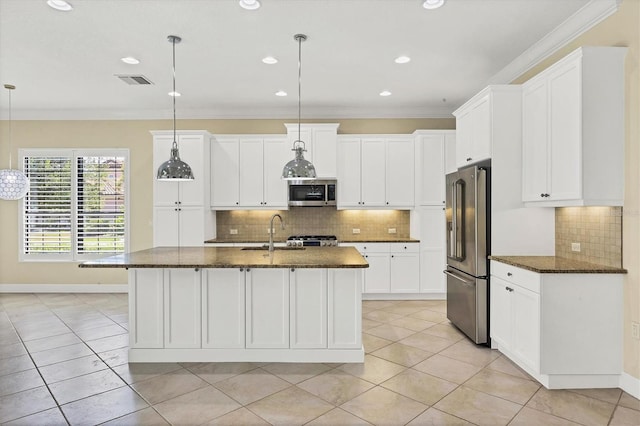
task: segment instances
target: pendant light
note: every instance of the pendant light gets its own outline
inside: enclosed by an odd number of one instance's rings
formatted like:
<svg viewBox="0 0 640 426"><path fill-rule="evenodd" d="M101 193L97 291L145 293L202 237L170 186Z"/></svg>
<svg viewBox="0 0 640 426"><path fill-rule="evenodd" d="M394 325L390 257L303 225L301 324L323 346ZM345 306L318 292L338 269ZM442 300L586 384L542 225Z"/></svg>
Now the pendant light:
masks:
<svg viewBox="0 0 640 426"><path fill-rule="evenodd" d="M158 167L157 176L157 180L189 181L194 179L194 177L190 166L180 159L176 135L176 107L175 105L178 94L176 91L175 76L175 45L181 42L181 38L179 36L171 35L166 38L173 46L173 90L170 95L173 97L173 142L170 154L170 159L162 164Z"/></svg>
<svg viewBox="0 0 640 426"><path fill-rule="evenodd" d="M12 169L12 116L11 93L15 88L15 86L8 84L3 85L9 92L9 169L0 170L0 199L7 200L15 200L23 198L29 190L30 182L26 175L21 171L16 169Z"/></svg>
<svg viewBox="0 0 640 426"><path fill-rule="evenodd" d="M307 36L303 34L296 34L294 38L298 43L298 116L298 138L294 141L292 151L295 151L295 158L286 164L283 169L282 178L288 180L299 180L314 179L317 177L315 168L312 163L304 159L303 152L306 151L305 143L300 139L301 103L301 43L307 39Z"/></svg>

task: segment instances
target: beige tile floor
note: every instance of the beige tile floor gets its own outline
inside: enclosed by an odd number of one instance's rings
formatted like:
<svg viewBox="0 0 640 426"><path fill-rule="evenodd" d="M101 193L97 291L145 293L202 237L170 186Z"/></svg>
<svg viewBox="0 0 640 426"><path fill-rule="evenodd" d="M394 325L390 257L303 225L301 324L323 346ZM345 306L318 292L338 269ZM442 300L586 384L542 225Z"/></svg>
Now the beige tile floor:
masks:
<svg viewBox="0 0 640 426"><path fill-rule="evenodd" d="M363 306L363 340L367 354L364 364L195 363L127 364L127 295L121 294L0 294L0 424L13 425L197 425L390 425L640 425L640 402L618 389L546 390L498 352L470 343L446 318L446 307L443 301L364 301Z"/></svg>

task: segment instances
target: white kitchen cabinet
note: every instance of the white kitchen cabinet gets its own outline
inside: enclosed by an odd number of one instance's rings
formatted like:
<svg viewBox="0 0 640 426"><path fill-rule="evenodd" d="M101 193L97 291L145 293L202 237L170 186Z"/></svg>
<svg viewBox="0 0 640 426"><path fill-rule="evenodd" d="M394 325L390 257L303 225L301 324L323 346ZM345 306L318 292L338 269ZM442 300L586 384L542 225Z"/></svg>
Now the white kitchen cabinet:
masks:
<svg viewBox="0 0 640 426"><path fill-rule="evenodd" d="M491 346L504 354L548 388L579 388L616 387L622 366L622 315L621 310L623 274L565 273L538 273L491 260L490 323Z"/></svg>
<svg viewBox="0 0 640 426"><path fill-rule="evenodd" d="M261 268L246 269L246 348L289 348L289 316L290 312L289 305L289 269Z"/></svg>
<svg viewBox="0 0 640 426"><path fill-rule="evenodd" d="M362 349L361 317L362 297L361 293L363 274L361 269L351 268L353 269L328 269L328 349Z"/></svg>
<svg viewBox="0 0 640 426"><path fill-rule="evenodd" d="M493 135L492 120L492 93L490 89L485 89L471 99L452 114L456 117L456 162L458 167L462 167L476 163L485 160L490 159L492 154L492 139Z"/></svg>
<svg viewBox="0 0 640 426"><path fill-rule="evenodd" d="M194 174L194 180L177 182L156 180L156 173L159 166L168 159L173 140L173 132L161 131L152 131L153 139L153 234L154 246L201 246L205 240L215 238L215 213L210 210L209 191L207 187L210 180L210 133L203 131L181 131L177 133L178 142L181 159L189 164Z"/></svg>
<svg viewBox="0 0 640 426"><path fill-rule="evenodd" d="M164 348L201 348L201 272L188 268L173 268L164 270Z"/></svg>
<svg viewBox="0 0 640 426"><path fill-rule="evenodd" d="M298 123L287 123L285 126L287 130L287 137L289 150L293 147L293 142L299 138L305 143L307 151L304 155L307 160L313 162L318 178L335 178L337 175L337 130L340 123L302 123L300 126L300 137L298 134ZM290 160L294 158L294 153L289 151Z"/></svg>
<svg viewBox="0 0 640 426"><path fill-rule="evenodd" d="M416 140L415 146L416 194L416 206L444 206L446 198L445 193L445 178L447 173L457 170L455 163L455 130L419 130L414 133Z"/></svg>
<svg viewBox="0 0 640 426"><path fill-rule="evenodd" d="M287 183L281 177L283 167L289 160L286 138L277 136L247 135L231 136L227 134L213 137L211 153L213 169L211 179L211 208L220 210L256 208L287 209Z"/></svg>
<svg viewBox="0 0 640 426"><path fill-rule="evenodd" d="M420 267L419 244L413 243L390 243L390 291L393 293L418 293L420 290Z"/></svg>
<svg viewBox="0 0 640 426"><path fill-rule="evenodd" d="M362 209L390 208L401 209L408 209L414 207L414 142L412 137L408 136L379 135L371 136L339 137L338 142L338 153L337 170L339 185L337 193L337 204L339 209L351 208Z"/></svg>
<svg viewBox="0 0 640 426"><path fill-rule="evenodd" d="M446 291L446 279L443 272L446 268L446 228L445 211L443 206L429 206L420 208L417 213L420 231L420 293L426 293L438 297L445 297Z"/></svg>
<svg viewBox="0 0 640 426"><path fill-rule="evenodd" d="M164 348L164 302L163 269L129 269L129 314L130 348Z"/></svg>
<svg viewBox="0 0 640 426"><path fill-rule="evenodd" d="M363 293L388 293L391 291L390 280L390 257L388 249L387 247L383 252L376 252L375 249L364 250L363 255L369 264L369 268L365 270L364 288Z"/></svg>
<svg viewBox="0 0 640 426"><path fill-rule="evenodd" d="M299 268L291 270L290 277L290 348L327 348L327 269L311 269Z"/></svg>
<svg viewBox="0 0 640 426"><path fill-rule="evenodd" d="M230 268L228 269L205 269L203 274L202 291L202 348L245 348L245 272L238 269Z"/></svg>
<svg viewBox="0 0 640 426"><path fill-rule="evenodd" d="M626 47L581 47L535 77L523 84L523 201L537 206L622 205L624 184L624 61Z"/></svg>

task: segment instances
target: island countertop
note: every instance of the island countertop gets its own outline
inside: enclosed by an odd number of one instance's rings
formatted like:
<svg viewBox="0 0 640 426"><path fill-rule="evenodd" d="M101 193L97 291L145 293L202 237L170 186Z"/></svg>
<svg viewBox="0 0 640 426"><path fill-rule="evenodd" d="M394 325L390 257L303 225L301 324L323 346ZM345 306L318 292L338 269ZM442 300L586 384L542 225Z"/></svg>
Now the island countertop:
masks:
<svg viewBox="0 0 640 426"><path fill-rule="evenodd" d="M368 268L369 264L354 247L307 247L295 250L280 248L271 253L266 250L244 250L239 247L156 247L148 249L85 262L78 266L82 268Z"/></svg>

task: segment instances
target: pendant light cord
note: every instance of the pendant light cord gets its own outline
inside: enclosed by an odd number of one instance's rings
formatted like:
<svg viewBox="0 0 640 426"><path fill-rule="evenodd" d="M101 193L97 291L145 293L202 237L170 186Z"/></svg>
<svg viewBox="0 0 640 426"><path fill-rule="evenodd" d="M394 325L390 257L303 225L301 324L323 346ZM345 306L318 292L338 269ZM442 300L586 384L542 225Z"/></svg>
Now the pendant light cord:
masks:
<svg viewBox="0 0 640 426"><path fill-rule="evenodd" d="M299 52L298 65L298 141L302 140L301 139L301 45L303 38L301 35L298 35Z"/></svg>
<svg viewBox="0 0 640 426"><path fill-rule="evenodd" d="M176 78L175 55L175 47L176 41L175 36L172 40L172 48L173 52L172 59L173 81L173 140L173 148L175 149L177 148L176 133L176 95L177 97L176 88Z"/></svg>
<svg viewBox="0 0 640 426"><path fill-rule="evenodd" d="M15 88L15 86L7 84L3 85L9 92L9 169L12 169L12 92Z"/></svg>

